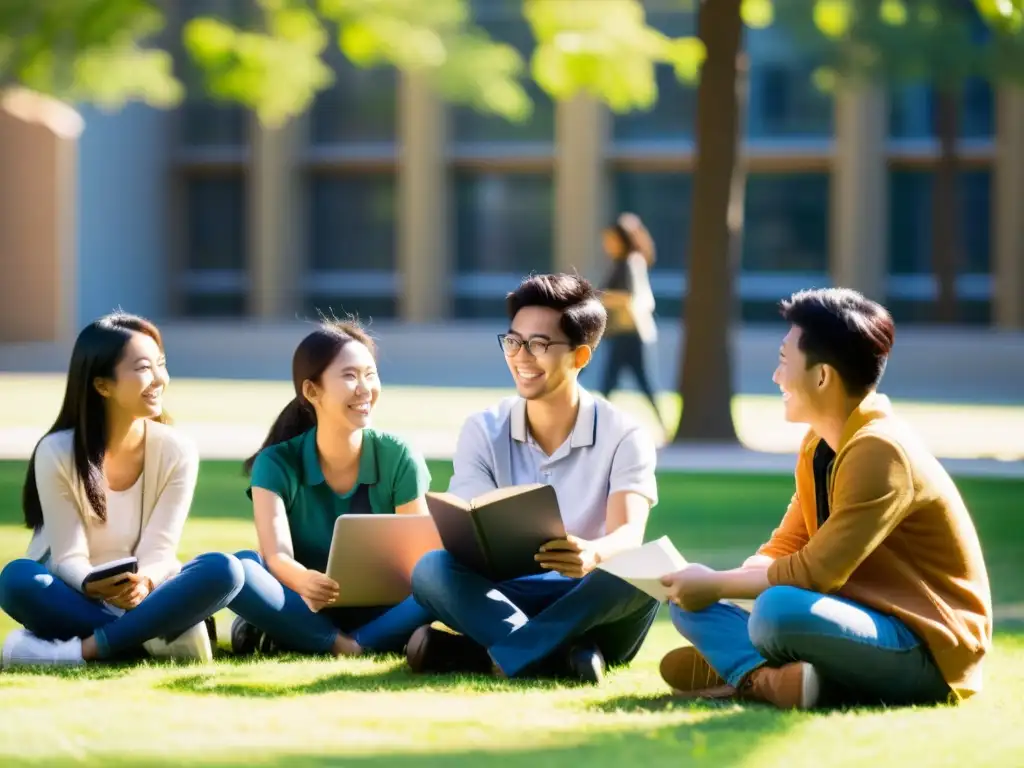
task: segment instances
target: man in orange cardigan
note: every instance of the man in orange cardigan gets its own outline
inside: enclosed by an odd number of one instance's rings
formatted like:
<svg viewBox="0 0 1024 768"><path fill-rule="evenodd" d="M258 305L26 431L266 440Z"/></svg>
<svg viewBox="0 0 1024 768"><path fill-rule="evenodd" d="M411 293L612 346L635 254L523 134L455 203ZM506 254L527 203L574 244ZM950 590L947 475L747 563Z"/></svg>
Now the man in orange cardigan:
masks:
<svg viewBox="0 0 1024 768"><path fill-rule="evenodd" d="M782 391L786 420L810 425L796 461L796 491L782 521L769 540L739 568L720 572L695 563L663 581L671 593L673 623L691 645L674 650L662 660L661 675L678 695L689 697L736 697L767 702L786 709L847 704L927 704L965 699L981 689L982 660L991 645L992 617L990 587L976 530L954 483L938 461L894 413L887 398L875 392L894 341L894 324L887 310L850 289L800 291L782 303L782 315L790 325L773 379ZM756 598L750 613L727 601Z"/></svg>

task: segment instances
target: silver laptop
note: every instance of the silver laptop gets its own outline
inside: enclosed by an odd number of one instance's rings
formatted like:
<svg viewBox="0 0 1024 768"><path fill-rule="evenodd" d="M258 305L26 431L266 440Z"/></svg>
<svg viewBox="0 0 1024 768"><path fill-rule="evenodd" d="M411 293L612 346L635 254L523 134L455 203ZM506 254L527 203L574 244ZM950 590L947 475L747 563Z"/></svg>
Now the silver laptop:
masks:
<svg viewBox="0 0 1024 768"><path fill-rule="evenodd" d="M411 595L411 576L413 568L425 553L444 548L431 515L367 514L347 514L339 517L335 523L326 574L340 585L339 597L332 607L381 606L395 605Z"/></svg>

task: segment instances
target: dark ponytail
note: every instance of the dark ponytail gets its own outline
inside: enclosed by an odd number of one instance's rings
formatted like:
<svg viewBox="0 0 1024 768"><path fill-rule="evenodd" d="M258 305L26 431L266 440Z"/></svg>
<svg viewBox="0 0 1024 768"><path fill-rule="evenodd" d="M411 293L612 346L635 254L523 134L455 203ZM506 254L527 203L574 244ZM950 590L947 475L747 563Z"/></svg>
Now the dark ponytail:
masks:
<svg viewBox="0 0 1024 768"><path fill-rule="evenodd" d="M256 458L263 449L276 444L287 441L315 427L317 422L315 412L309 403L299 396L288 403L275 420L259 450L245 461L243 466L246 474L250 474Z"/></svg>
<svg viewBox="0 0 1024 768"><path fill-rule="evenodd" d="M275 420L259 450L245 461L243 465L246 475L250 474L257 456L266 448L291 439L315 427L317 423L315 410L302 392L305 381L319 382L324 370L333 362L344 346L353 341L363 344L375 358L377 349L371 337L354 321L323 321L319 328L305 337L294 351L292 366L292 379L296 396L288 403Z"/></svg>

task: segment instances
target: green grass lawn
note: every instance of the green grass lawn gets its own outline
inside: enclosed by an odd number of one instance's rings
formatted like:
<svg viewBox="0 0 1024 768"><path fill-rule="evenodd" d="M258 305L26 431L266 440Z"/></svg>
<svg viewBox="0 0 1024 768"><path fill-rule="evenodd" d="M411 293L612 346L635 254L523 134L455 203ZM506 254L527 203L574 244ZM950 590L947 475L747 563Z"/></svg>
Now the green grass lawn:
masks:
<svg viewBox="0 0 1024 768"><path fill-rule="evenodd" d="M988 665L985 694L957 708L865 710L826 714L781 713L755 705L683 705L667 699L656 662L679 641L663 614L631 668L615 672L601 689L467 678L412 678L397 658L342 660L300 659L234 663L227 657L212 666L154 664L48 673L0 674L0 765L362 765L531 766L585 764L590 768L616 765L799 766L928 765L1019 765L1024 691L1024 626L997 621L997 645ZM791 478L719 475L660 474L661 503L651 518L650 536L669 534L686 557L716 565L732 565L758 545L778 519L791 492ZM1020 523L1024 480L964 480L959 484L979 526L999 607L1024 602L1024 527ZM183 545L183 558L209 550L233 551L254 544L250 512L238 463L205 462ZM24 463L0 461L0 563L22 554L29 535L20 525L19 499ZM451 465L432 462L435 489L446 487ZM218 616L222 637L226 637L230 614ZM0 616L0 637L14 625Z"/></svg>

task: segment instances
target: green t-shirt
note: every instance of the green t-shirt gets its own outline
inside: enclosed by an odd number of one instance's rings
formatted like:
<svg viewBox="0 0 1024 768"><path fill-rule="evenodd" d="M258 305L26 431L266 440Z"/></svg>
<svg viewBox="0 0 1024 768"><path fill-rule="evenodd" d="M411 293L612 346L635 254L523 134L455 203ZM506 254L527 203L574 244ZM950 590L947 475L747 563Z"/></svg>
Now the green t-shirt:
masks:
<svg viewBox="0 0 1024 768"><path fill-rule="evenodd" d="M370 508L374 514L393 514L397 507L419 498L429 490L431 477L423 457L398 437L368 428L364 429L357 483L346 495L338 495L326 483L316 448L316 428L287 441L268 447L259 453L252 468L251 485L273 492L283 500L287 512L296 561L308 568L321 571L326 569L336 519L349 512L352 499L361 485L367 486Z"/></svg>

